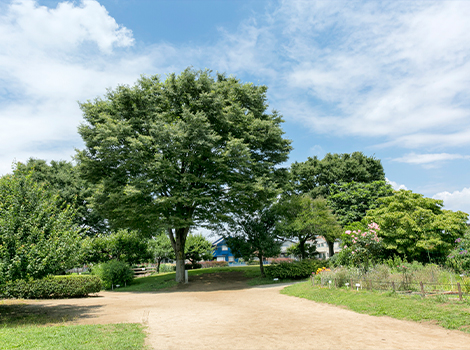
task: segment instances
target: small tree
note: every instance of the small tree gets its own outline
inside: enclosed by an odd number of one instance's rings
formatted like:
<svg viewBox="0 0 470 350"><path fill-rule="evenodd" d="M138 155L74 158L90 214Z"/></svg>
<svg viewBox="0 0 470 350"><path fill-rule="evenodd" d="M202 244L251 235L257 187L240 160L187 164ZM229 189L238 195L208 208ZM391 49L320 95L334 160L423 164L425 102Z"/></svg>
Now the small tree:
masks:
<svg viewBox="0 0 470 350"><path fill-rule="evenodd" d="M189 260L194 267L196 263L202 260L212 260L213 256L213 248L211 243L201 234L189 234L187 238L185 250L185 256L187 260Z"/></svg>
<svg viewBox="0 0 470 350"><path fill-rule="evenodd" d="M149 251L155 260L157 264L157 273L159 273L161 262L165 259L175 259L174 251L171 244L170 238L163 232L149 240Z"/></svg>
<svg viewBox="0 0 470 350"><path fill-rule="evenodd" d="M250 213L236 214L226 228L219 232L224 238L236 258L242 258L247 261L257 257L259 260L260 269L262 277L265 277L263 262L264 258L278 256L281 250L282 238L277 234L276 227L278 219L277 211L271 206L269 206Z"/></svg>
<svg viewBox="0 0 470 350"><path fill-rule="evenodd" d="M383 239L384 248L390 256L396 254L408 260L416 260L422 262L430 262L431 256L435 261L443 262L455 244L455 240L462 237L467 227L468 214L459 211L455 212L442 209L443 201L425 197L411 191L395 191L393 196L380 198L381 207L368 211L365 220L378 223L381 229L379 236Z"/></svg>
<svg viewBox="0 0 470 350"><path fill-rule="evenodd" d="M31 175L22 176L6 175L0 178L0 284L17 279L40 278L62 272L78 263L78 259L81 247L81 239L78 226L74 222L75 212L73 208L69 206L61 207L58 202L60 197L31 179Z"/></svg>
<svg viewBox="0 0 470 350"><path fill-rule="evenodd" d="M286 251L288 255L292 255L298 258L305 259L311 259L315 258L317 253L316 248L316 244L305 243L303 251L303 257L302 254L302 250L300 249L300 245L301 244L297 243L293 245L289 247L288 247Z"/></svg>

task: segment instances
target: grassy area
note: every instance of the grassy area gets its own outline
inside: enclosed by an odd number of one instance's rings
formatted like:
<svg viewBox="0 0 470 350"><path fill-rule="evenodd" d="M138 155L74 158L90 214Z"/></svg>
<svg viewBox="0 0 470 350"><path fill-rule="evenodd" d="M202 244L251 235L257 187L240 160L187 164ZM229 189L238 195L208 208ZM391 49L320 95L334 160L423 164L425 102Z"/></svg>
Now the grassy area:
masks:
<svg viewBox="0 0 470 350"><path fill-rule="evenodd" d="M245 276L247 279L247 284L251 286L277 283L282 282L286 282L289 280L274 281L270 278L262 278L258 264L251 266L218 267L192 270L187 271L190 279L193 276L198 276L203 274L216 273L230 273L243 271ZM151 276L134 279L131 285L117 289L115 291L128 292L151 292L170 288L176 286L175 277L175 272L171 272L169 273L163 273Z"/></svg>
<svg viewBox="0 0 470 350"><path fill-rule="evenodd" d="M318 302L326 303L348 307L351 311L377 316L388 316L399 319L403 319L415 321L429 321L436 322L441 326L450 329L457 329L470 333L470 299L465 299L461 302L457 300L452 300L445 296L441 295L437 297L428 297L424 299L420 296L406 296L390 292L385 293L370 291L353 291L345 289L331 289L318 287L314 287L308 282L289 286L283 289L281 293L288 295L304 298Z"/></svg>
<svg viewBox="0 0 470 350"><path fill-rule="evenodd" d="M65 350L74 349L78 350L83 349L106 350L111 349L124 350L147 349L144 345L145 334L142 325L138 324L111 324L107 325L71 325L67 326L63 325L46 327L37 326L7 327L0 328L0 349L18 349Z"/></svg>

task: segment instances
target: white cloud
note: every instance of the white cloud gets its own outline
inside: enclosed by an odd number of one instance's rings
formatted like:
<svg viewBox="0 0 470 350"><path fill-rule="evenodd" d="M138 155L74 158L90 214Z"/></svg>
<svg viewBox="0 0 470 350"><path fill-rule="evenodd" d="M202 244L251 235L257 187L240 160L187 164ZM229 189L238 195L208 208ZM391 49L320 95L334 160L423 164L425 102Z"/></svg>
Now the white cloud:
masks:
<svg viewBox="0 0 470 350"><path fill-rule="evenodd" d="M470 159L470 156L463 155L457 154L442 153L434 154L422 154L410 153L402 157L393 159L394 161L412 164L425 164L432 163L441 162L449 160L462 159Z"/></svg>
<svg viewBox="0 0 470 350"><path fill-rule="evenodd" d="M392 181L387 178L386 177L386 182L391 185L394 190L399 190L403 189L404 190L408 190L408 188L403 184L399 184L396 182Z"/></svg>
<svg viewBox="0 0 470 350"><path fill-rule="evenodd" d="M445 208L450 210L457 211L459 210L470 214L470 188L464 188L460 191L455 191L451 193L446 191L438 193L432 197L435 199L440 199L444 201Z"/></svg>

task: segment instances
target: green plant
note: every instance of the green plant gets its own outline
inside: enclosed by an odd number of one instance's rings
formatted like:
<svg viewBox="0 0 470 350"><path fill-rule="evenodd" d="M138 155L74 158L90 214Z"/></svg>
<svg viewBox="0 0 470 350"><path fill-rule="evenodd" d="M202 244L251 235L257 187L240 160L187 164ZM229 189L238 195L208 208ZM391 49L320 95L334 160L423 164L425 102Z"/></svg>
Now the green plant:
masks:
<svg viewBox="0 0 470 350"><path fill-rule="evenodd" d="M323 262L316 260L310 259L312 260L304 260L296 262L282 262L278 264L274 264L266 267L266 275L271 278L292 279L307 278L321 266Z"/></svg>
<svg viewBox="0 0 470 350"><path fill-rule="evenodd" d="M100 278L93 276L70 275L66 276L52 276L36 280L17 280L8 282L0 287L0 297L7 298L36 299L59 298L84 297L90 294L99 292L102 286Z"/></svg>
<svg viewBox="0 0 470 350"><path fill-rule="evenodd" d="M116 285L125 286L133 280L134 274L133 270L126 263L115 260L111 260L113 261L106 262L93 267L92 273L100 277L101 280L105 289L112 289Z"/></svg>

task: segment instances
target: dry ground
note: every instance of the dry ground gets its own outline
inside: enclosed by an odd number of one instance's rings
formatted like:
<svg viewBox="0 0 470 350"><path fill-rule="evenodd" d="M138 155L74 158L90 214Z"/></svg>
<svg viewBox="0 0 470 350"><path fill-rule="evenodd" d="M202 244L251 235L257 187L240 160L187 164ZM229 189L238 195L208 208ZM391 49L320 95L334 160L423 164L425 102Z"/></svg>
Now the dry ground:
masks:
<svg viewBox="0 0 470 350"><path fill-rule="evenodd" d="M277 285L249 288L242 274L207 274L195 277L189 284L163 292L150 293L102 292L96 297L80 299L27 301L27 306L20 308L25 313L44 313L74 320L69 323L80 324L139 322L146 324L148 328L147 342L153 349L218 349L222 348L237 349L470 349L470 335L457 331L450 331L434 325L359 314L342 308L279 294L283 286Z"/></svg>

